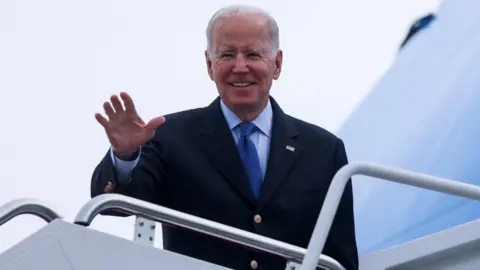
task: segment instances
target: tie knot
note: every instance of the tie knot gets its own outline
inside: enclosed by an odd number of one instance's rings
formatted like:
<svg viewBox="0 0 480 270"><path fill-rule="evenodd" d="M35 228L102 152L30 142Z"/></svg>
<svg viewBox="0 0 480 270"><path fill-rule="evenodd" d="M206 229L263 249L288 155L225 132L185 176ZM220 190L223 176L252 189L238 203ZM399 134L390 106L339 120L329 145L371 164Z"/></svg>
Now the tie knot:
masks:
<svg viewBox="0 0 480 270"><path fill-rule="evenodd" d="M240 129L240 136L242 137L251 135L253 133L254 129L257 126L251 122L243 122L238 125L238 126Z"/></svg>

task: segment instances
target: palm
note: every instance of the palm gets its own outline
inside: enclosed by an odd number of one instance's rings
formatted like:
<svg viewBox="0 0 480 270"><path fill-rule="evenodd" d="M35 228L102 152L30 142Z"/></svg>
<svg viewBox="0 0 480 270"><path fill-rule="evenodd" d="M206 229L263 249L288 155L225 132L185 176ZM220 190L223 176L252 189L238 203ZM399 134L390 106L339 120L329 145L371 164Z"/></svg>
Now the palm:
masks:
<svg viewBox="0 0 480 270"><path fill-rule="evenodd" d="M146 129L143 121L134 119L134 115L130 115L124 114L110 120L110 126L106 129L107 135L114 148L121 149L131 149L143 144L153 136L149 136L151 131Z"/></svg>
<svg viewBox="0 0 480 270"><path fill-rule="evenodd" d="M133 154L140 146L144 144L154 136L155 129L162 124L166 120L162 117L153 118L147 125L137 113L133 102L129 95L125 93L121 93L120 97L122 98L125 106L125 109L116 95L111 97L111 105L108 101L104 103L104 108L109 120L104 119L100 114L96 114L96 118L100 124L104 127L107 135L114 151L118 154L127 156Z"/></svg>

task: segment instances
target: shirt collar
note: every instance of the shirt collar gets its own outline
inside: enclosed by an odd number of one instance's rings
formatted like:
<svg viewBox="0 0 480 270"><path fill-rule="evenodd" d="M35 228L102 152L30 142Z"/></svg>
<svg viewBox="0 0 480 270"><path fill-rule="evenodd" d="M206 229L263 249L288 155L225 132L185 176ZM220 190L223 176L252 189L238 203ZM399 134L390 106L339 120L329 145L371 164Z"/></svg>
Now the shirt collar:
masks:
<svg viewBox="0 0 480 270"><path fill-rule="evenodd" d="M271 104L269 99L267 105L257 118L252 121L261 132L270 137L271 131L272 118L273 114ZM233 130L236 126L242 122L224 103L221 99L221 109L230 129Z"/></svg>

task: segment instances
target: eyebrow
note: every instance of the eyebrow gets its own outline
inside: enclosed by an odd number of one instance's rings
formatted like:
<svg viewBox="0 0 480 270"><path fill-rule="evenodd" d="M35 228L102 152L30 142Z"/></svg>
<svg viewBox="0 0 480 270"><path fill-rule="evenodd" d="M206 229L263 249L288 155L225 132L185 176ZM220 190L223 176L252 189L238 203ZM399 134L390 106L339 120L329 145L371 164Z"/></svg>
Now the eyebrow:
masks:
<svg viewBox="0 0 480 270"><path fill-rule="evenodd" d="M267 51L266 49L258 46L253 46L251 47L247 47L245 51L249 52L253 52L264 53ZM223 46L225 47L221 47L216 50L218 52L229 52L234 51L232 50L234 49L229 46Z"/></svg>

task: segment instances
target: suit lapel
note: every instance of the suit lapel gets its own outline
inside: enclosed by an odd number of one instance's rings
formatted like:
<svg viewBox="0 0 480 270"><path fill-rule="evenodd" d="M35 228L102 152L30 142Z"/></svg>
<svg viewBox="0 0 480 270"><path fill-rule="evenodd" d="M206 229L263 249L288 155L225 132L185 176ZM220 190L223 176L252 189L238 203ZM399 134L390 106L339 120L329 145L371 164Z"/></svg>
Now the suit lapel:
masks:
<svg viewBox="0 0 480 270"><path fill-rule="evenodd" d="M273 98L271 98L273 113L273 121L271 143L267 168L267 170L262 188L258 205L258 208L262 208L271 198L283 181L287 178L290 171L301 151L301 146L297 144L294 140L298 133L293 124L283 112Z"/></svg>
<svg viewBox="0 0 480 270"><path fill-rule="evenodd" d="M244 167L235 145L235 141L233 137L226 121L221 111L219 98L218 98L206 109L207 111L199 122L201 132L199 147L201 147L208 158L213 165L238 192L255 206L257 203L252 194Z"/></svg>

